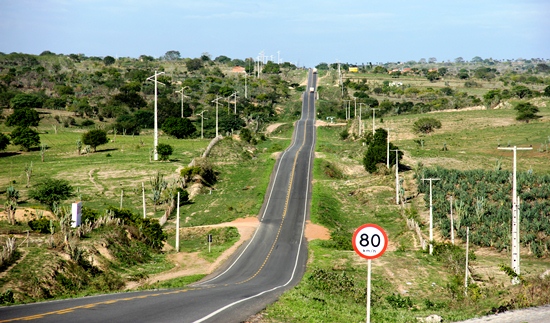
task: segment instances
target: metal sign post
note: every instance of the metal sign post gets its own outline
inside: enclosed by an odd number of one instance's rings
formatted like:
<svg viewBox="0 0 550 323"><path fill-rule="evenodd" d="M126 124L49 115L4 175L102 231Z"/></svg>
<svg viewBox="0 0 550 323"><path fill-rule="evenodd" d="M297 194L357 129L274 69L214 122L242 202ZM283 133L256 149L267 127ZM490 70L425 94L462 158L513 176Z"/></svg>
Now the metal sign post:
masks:
<svg viewBox="0 0 550 323"><path fill-rule="evenodd" d="M352 244L355 251L359 256L368 259L367 287L366 314L366 322L370 323L370 312L371 290L371 260L380 257L385 251L388 244L388 240L386 232L379 226L375 224L364 224L355 230L352 240Z"/></svg>
<svg viewBox="0 0 550 323"><path fill-rule="evenodd" d="M209 254L211 251L212 235L213 234L209 234L208 237L208 242Z"/></svg>

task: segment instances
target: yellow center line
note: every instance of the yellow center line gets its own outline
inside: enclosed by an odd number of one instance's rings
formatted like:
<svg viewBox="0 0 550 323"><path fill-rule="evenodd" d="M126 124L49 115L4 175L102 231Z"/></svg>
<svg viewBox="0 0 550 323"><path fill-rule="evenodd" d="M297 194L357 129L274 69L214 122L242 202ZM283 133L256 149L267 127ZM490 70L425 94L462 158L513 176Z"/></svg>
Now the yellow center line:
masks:
<svg viewBox="0 0 550 323"><path fill-rule="evenodd" d="M188 288L183 290L171 291L169 292L144 295L113 300L104 301L82 305L64 309L32 315L21 317L12 318L10 319L0 320L0 323L8 322L21 321L26 321L39 319L49 315L61 315L73 312L79 309L87 309L95 307L99 305L108 305L116 303L120 301L129 301L138 299L142 299L150 297L155 297L163 295L167 295L179 293L183 293L188 291Z"/></svg>
<svg viewBox="0 0 550 323"><path fill-rule="evenodd" d="M294 160L293 166L287 191L287 194L281 222L277 233L274 241L269 252L268 253L262 264L257 271L257 272L247 279L235 284L242 284L247 282L251 280L257 276L263 269L270 257L278 241L287 212L291 194L293 181L296 168L297 160L299 154L305 145L306 139L307 130L306 126L307 122L304 122L304 136L302 144L296 153ZM308 108L308 119L309 117L309 106Z"/></svg>

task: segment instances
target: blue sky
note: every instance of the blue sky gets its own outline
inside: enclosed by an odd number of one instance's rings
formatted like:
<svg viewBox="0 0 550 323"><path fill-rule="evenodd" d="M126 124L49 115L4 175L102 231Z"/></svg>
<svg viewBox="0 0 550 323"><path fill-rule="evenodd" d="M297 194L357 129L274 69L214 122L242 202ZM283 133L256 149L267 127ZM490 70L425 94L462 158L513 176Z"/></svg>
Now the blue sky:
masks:
<svg viewBox="0 0 550 323"><path fill-rule="evenodd" d="M15 52L38 54L45 50L63 54L82 53L88 56L138 57L143 54L159 58L171 49L179 51L182 57L198 57L206 51L214 58L222 54L232 58L257 57L261 51L277 60L278 50L281 60L309 67L322 62L343 62L354 63L406 61L434 57L439 61L454 61L458 56L468 60L475 56L498 59L531 58L550 58L550 0L337 0L298 1L280 0L193 0L0 0L0 52L8 53Z"/></svg>

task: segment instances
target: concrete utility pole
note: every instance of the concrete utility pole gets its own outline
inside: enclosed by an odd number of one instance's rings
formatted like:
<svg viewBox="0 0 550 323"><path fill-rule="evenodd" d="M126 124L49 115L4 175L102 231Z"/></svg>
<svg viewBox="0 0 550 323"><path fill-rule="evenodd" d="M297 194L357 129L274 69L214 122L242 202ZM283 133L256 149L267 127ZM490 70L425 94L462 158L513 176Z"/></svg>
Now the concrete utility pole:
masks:
<svg viewBox="0 0 550 323"><path fill-rule="evenodd" d="M373 137L375 133L375 111L377 110L381 110L377 108L371 108L373 112Z"/></svg>
<svg viewBox="0 0 550 323"><path fill-rule="evenodd" d="M365 106L367 105L363 103L359 103L360 108L359 119L359 136L363 135L362 134L362 105L366 105Z"/></svg>
<svg viewBox="0 0 550 323"><path fill-rule="evenodd" d="M357 99L358 98L354 97L355 104L354 109L354 118L357 118Z"/></svg>
<svg viewBox="0 0 550 323"><path fill-rule="evenodd" d="M234 97L235 101L234 99L234 114L236 114L236 109L237 97L238 91L234 92L232 95L231 94L229 98Z"/></svg>
<svg viewBox="0 0 550 323"><path fill-rule="evenodd" d="M345 102L346 119L347 120L349 120L350 117L349 116L350 113L349 108L351 100L343 100L344 104Z"/></svg>
<svg viewBox="0 0 550 323"><path fill-rule="evenodd" d="M163 84L164 86L164 83L157 81L157 76L165 73L163 72L157 73L157 71L156 70L154 75L145 80L154 81L155 84L154 89L154 160L157 161L158 159L158 154L157 150L158 142L158 121L157 102L157 83Z"/></svg>
<svg viewBox="0 0 550 323"><path fill-rule="evenodd" d="M189 98L188 96L184 95L184 91L182 91L186 88L190 88L187 86L183 87L179 90L175 91L175 93L181 93L181 118L185 117L184 116L183 114L184 104L183 106L184 97Z"/></svg>
<svg viewBox="0 0 550 323"><path fill-rule="evenodd" d="M196 115L200 115L201 117L201 139L205 138L203 136L203 123L205 118L204 118L203 114L208 111L204 110L200 113Z"/></svg>
<svg viewBox="0 0 550 323"><path fill-rule="evenodd" d="M512 199L512 255L511 266L515 273L519 276L520 274L520 231L519 222L519 199L517 195L517 150L532 150L532 147L498 147L499 150L513 150L513 176ZM511 281L514 285L519 283L519 279L515 278Z"/></svg>
<svg viewBox="0 0 550 323"><path fill-rule="evenodd" d="M216 102L216 139L218 136L218 101L224 97L217 97L217 98L211 101L212 102Z"/></svg>
<svg viewBox="0 0 550 323"><path fill-rule="evenodd" d="M387 161L386 165L389 170L390 165L389 167L389 150L390 152L389 148L390 144L389 131L393 129L390 128L386 128L387 132Z"/></svg>
<svg viewBox="0 0 550 323"><path fill-rule="evenodd" d="M397 149L395 150L391 150L396 152L395 174L396 180L396 204L399 205L399 183L398 166L398 154L399 150Z"/></svg>
<svg viewBox="0 0 550 323"><path fill-rule="evenodd" d="M433 212L432 193L432 182L437 180L441 180L438 178L430 178L426 179L421 179L424 181L429 181L430 183L430 220L429 237L430 241L429 250L429 254L432 255L433 251Z"/></svg>

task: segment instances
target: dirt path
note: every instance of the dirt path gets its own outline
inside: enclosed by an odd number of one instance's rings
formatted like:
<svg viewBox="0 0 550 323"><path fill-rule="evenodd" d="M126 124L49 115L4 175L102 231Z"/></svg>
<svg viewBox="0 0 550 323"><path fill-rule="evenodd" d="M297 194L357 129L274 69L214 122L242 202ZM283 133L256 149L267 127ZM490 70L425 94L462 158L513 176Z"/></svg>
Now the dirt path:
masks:
<svg viewBox="0 0 550 323"><path fill-rule="evenodd" d="M234 253L244 242L249 240L252 236L259 224L257 217L250 217L246 218L240 218L230 222L220 224L200 227L206 228L225 227L236 227L240 235L240 240L227 250L214 262L210 263L200 257L198 252L194 253L185 253L183 252L171 254L167 258L174 263L175 267L169 271L153 275L142 281L137 282L133 281L126 284L125 290L134 289L140 286L181 277L199 274L203 274L207 275L211 273L216 269ZM324 227L319 225L313 224L308 220L306 223L305 235L307 240L321 239L326 240L330 239L330 232Z"/></svg>

